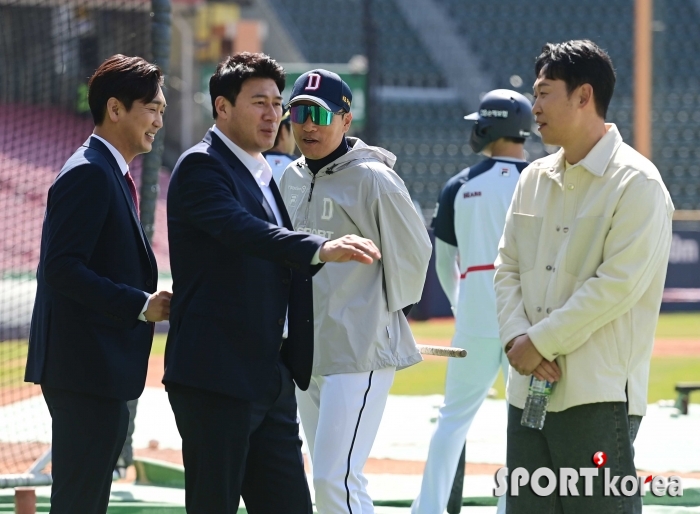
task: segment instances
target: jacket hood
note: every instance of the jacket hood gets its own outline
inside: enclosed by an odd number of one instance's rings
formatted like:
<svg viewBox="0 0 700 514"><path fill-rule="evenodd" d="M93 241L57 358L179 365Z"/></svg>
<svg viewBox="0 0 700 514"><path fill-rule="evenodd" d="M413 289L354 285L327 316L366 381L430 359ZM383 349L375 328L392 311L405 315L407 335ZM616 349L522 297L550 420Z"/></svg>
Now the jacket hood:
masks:
<svg viewBox="0 0 700 514"><path fill-rule="evenodd" d="M323 168L317 173L317 177L336 173L343 170L357 166L365 162L379 162L392 169L393 169L397 159L395 155L387 150L380 147L366 145L360 138L351 137L347 137L348 144L350 148L348 152ZM305 159L301 158L299 164L308 169Z"/></svg>

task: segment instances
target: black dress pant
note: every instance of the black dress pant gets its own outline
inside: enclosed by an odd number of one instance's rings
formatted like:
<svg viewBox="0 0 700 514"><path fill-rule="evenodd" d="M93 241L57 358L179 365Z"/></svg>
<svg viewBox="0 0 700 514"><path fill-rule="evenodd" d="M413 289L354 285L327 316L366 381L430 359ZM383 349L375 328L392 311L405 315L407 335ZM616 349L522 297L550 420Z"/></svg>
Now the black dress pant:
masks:
<svg viewBox="0 0 700 514"><path fill-rule="evenodd" d="M242 496L249 514L312 514L312 505L303 465L294 384L286 366L280 361L277 366L278 374L264 401L251 402L212 392L171 383L165 384L183 443L182 450L185 469L186 507L188 514L236 514Z"/></svg>
<svg viewBox="0 0 700 514"><path fill-rule="evenodd" d="M51 514L105 514L107 510L113 473L118 457L125 439L129 417L126 401L63 390L42 385L43 394L52 418L52 467Z"/></svg>

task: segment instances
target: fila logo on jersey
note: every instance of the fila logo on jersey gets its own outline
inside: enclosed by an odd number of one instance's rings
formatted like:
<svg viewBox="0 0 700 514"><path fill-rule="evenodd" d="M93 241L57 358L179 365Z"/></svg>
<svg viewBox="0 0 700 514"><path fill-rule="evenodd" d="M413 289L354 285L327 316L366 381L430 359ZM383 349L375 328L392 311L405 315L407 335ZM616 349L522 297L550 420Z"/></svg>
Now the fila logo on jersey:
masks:
<svg viewBox="0 0 700 514"><path fill-rule="evenodd" d="M506 167L505 167L501 169L501 176L508 177L510 173L510 169Z"/></svg>
<svg viewBox="0 0 700 514"><path fill-rule="evenodd" d="M479 197L483 195L482 194L480 191L475 191L477 192L465 192L463 196L463 198Z"/></svg>
<svg viewBox="0 0 700 514"><path fill-rule="evenodd" d="M322 78L320 74L315 73L311 73L308 77L308 81L305 90L315 90L319 89L321 81Z"/></svg>

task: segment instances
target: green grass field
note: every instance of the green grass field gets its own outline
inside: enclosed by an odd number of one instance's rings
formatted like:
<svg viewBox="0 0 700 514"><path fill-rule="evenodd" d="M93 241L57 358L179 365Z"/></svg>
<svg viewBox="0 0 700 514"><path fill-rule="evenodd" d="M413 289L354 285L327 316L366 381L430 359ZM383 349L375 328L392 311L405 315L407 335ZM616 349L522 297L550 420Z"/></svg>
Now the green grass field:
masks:
<svg viewBox="0 0 700 514"><path fill-rule="evenodd" d="M648 399L649 404L663 399L675 399L675 383L683 381L700 381L700 344L697 355L690 357L654 357L651 362ZM447 360L430 360L397 373L391 393L405 395L443 394ZM700 313L674 313L660 315L656 333L658 339L700 339ZM414 322L411 326L416 339L451 339L453 332L453 324L442 320L435 322ZM505 398L504 380L500 372L494 386L497 392L497 398ZM690 397L691 402L700 404L700 395L696 393Z"/></svg>
<svg viewBox="0 0 700 514"><path fill-rule="evenodd" d="M656 332L656 338L690 338L700 340L700 313L675 313L671 314L660 314Z"/></svg>
<svg viewBox="0 0 700 514"><path fill-rule="evenodd" d="M27 343L19 341L7 341L0 344L0 388L9 387L14 387L21 384L23 380L27 351Z"/></svg>
<svg viewBox="0 0 700 514"><path fill-rule="evenodd" d="M648 396L648 403L654 403L663 399L670 399L675 400L676 395L674 387L677 382L688 381L700 381L700 356L695 357L654 357L651 363ZM390 394L403 395L413 395L444 394L446 365L445 361L430 360L406 369L397 373ZM500 371L493 387L497 390L497 398L505 398L505 389L502 375ZM689 398L692 403L700 403L700 394L696 393Z"/></svg>
<svg viewBox="0 0 700 514"><path fill-rule="evenodd" d="M651 365L649 391L649 402L675 398L674 386L679 381L700 381L700 345L696 356L676 357L653 357ZM391 394L410 395L442 394L444 390L445 375L447 359L426 361L397 373ZM20 385L24 374L24 362L26 358L26 343L11 341L0 344L0 387L10 387ZM662 339L700 339L700 313L683 313L681 314L661 314L655 336ZM453 332L453 323L446 320L439 320L432 322L412 322L412 329L417 339L450 340ZM151 355L164 355L166 335L156 334ZM499 375L494 386L497 391L498 398L504 398L503 378ZM700 395L696 394L691 396L692 403L700 403Z"/></svg>
<svg viewBox="0 0 700 514"><path fill-rule="evenodd" d="M660 315L655 336L662 339L679 338L690 338L700 340L700 313L669 313ZM411 327L416 338L433 339L451 339L453 332L453 324L446 319L444 320L422 322L412 322Z"/></svg>

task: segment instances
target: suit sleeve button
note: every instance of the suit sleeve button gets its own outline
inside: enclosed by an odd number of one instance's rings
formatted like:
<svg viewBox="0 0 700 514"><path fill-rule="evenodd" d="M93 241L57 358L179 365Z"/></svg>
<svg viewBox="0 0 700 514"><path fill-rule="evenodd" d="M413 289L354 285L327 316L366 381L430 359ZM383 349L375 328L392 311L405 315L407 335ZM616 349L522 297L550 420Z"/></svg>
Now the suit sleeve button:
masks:
<svg viewBox="0 0 700 514"><path fill-rule="evenodd" d="M152 282L153 283L151 279L147 279L146 281L146 285L149 287L152 286Z"/></svg>
<svg viewBox="0 0 700 514"><path fill-rule="evenodd" d="M284 279L283 278L282 283L286 285L290 284L290 280L288 279Z"/></svg>
<svg viewBox="0 0 700 514"><path fill-rule="evenodd" d="M278 321L278 325L283 326L285 322L285 319L284 318L280 318Z"/></svg>

